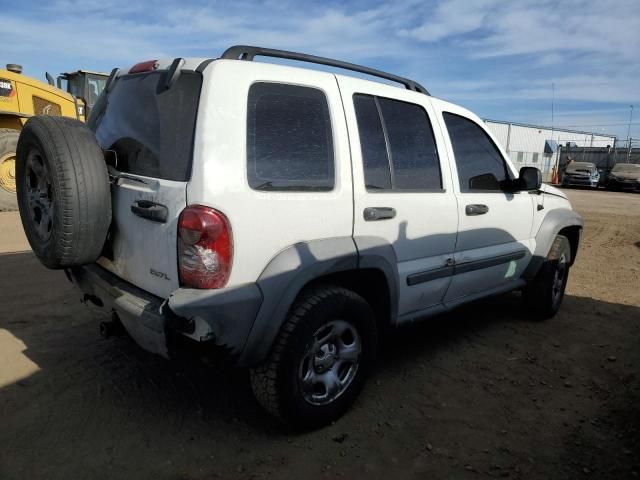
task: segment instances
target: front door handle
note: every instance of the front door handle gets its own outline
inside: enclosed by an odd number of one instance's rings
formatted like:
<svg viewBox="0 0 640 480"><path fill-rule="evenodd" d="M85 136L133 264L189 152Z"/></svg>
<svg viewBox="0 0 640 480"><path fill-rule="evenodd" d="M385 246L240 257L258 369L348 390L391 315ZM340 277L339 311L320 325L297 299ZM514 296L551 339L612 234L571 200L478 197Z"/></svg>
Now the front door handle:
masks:
<svg viewBox="0 0 640 480"><path fill-rule="evenodd" d="M396 215L396 209L389 207L368 207L364 209L363 215L365 221L375 221L394 218Z"/></svg>
<svg viewBox="0 0 640 480"><path fill-rule="evenodd" d="M164 205L147 200L137 200L132 203L131 208L132 213L140 217L159 223L166 223L168 216L168 208Z"/></svg>
<svg viewBox="0 0 640 480"><path fill-rule="evenodd" d="M469 216L474 216L486 214L489 210L489 208L487 205L479 204L471 204L466 206L465 211L466 215Z"/></svg>

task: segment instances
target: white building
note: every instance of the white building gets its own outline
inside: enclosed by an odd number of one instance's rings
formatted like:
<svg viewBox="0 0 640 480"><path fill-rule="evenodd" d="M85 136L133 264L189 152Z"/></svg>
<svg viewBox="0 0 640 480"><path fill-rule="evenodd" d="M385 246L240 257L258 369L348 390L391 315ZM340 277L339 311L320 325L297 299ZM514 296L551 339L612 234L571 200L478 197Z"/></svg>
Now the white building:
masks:
<svg viewBox="0 0 640 480"><path fill-rule="evenodd" d="M486 124L507 152L517 168L524 166L536 166L546 174L550 174L556 160L557 145L565 145L569 142L576 147L600 147L615 146L616 136L611 135L557 128L552 129L548 127L485 119Z"/></svg>

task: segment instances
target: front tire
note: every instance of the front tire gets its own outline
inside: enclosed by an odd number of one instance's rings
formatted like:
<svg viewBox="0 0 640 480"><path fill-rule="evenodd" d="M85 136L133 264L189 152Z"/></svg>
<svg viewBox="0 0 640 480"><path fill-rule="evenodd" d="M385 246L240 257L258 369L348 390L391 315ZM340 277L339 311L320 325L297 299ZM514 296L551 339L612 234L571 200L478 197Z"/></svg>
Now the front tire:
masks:
<svg viewBox="0 0 640 480"><path fill-rule="evenodd" d="M569 241L566 236L558 235L555 239L547 258L536 276L523 291L527 310L540 320L551 318L558 312L562 302L568 278L571 261L571 250Z"/></svg>
<svg viewBox="0 0 640 480"><path fill-rule="evenodd" d="M292 309L275 342L269 357L263 365L251 371L251 385L257 400L268 412L294 427L300 429L316 428L337 419L351 406L364 385L374 358L377 341L376 323L371 308L364 299L352 291L336 286L323 286L307 289L301 294Z"/></svg>

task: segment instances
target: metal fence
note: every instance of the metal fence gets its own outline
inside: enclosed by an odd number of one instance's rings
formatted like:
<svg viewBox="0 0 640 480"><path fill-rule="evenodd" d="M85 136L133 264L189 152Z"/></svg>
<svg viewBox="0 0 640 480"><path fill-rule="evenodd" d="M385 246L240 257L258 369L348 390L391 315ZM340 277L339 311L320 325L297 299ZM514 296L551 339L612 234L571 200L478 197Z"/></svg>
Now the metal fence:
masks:
<svg viewBox="0 0 640 480"><path fill-rule="evenodd" d="M633 148L631 149L625 148L569 147L563 146L560 151L558 164L561 172L570 158L573 161L594 163L601 172L608 173L616 163L631 163L640 164L640 148Z"/></svg>
<svg viewBox="0 0 640 480"><path fill-rule="evenodd" d="M543 174L543 181L547 182L551 180L552 170L555 164L555 154L545 154L538 152L508 151L507 153L517 170L526 166L532 166L540 169Z"/></svg>
<svg viewBox="0 0 640 480"><path fill-rule="evenodd" d="M517 170L525 166L532 166L541 170L544 182L551 182L554 170L557 164L559 172L563 172L568 160L594 163L601 172L604 178L616 163L631 163L640 164L640 148L587 147L573 147L561 146L555 154L547 154L536 152L508 151L509 156Z"/></svg>

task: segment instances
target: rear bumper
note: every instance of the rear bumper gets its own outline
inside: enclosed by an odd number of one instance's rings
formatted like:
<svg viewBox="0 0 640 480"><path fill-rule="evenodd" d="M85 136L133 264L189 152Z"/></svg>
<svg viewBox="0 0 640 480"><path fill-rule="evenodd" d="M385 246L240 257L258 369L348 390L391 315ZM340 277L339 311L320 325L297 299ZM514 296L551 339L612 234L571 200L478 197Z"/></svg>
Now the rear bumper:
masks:
<svg viewBox="0 0 640 480"><path fill-rule="evenodd" d="M233 357L237 357L242 352L262 302L262 293L256 284L249 284L233 288L213 290L177 289L167 300L157 297L123 280L96 264L68 269L73 284L81 291L83 301L88 302L108 312L117 313L123 325L135 341L146 350L168 358L170 353L167 346L167 333L173 331L199 342L210 342L225 349Z"/></svg>

